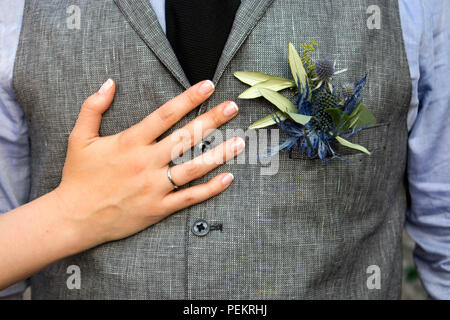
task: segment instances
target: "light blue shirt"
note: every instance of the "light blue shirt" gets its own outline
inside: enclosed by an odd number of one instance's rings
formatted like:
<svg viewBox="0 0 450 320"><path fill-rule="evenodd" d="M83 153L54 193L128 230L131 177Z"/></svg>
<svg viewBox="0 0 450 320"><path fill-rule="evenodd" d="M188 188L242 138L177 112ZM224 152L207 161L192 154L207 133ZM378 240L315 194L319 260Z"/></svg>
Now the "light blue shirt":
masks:
<svg viewBox="0 0 450 320"><path fill-rule="evenodd" d="M402 27L413 86L412 98L408 114L408 129L410 133L408 144L408 165L407 174L412 204L408 210L406 229L417 244L415 252L415 261L424 286L432 298L450 299L450 20L450 0L399 0ZM0 5L0 214L28 202L30 179L30 156L27 124L22 110L15 99L12 86L12 79L14 62L22 19L24 0L1 0ZM161 26L165 31L165 21L164 0L149 0L155 11ZM26 287L23 282L0 293L1 296L21 292Z"/></svg>

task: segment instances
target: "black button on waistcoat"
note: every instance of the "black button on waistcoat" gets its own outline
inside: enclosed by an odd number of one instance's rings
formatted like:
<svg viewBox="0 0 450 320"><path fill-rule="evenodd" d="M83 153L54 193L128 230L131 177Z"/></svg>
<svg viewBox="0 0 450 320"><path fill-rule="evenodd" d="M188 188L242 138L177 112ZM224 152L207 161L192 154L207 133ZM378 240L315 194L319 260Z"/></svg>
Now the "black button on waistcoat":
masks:
<svg viewBox="0 0 450 320"><path fill-rule="evenodd" d="M208 234L210 230L210 226L208 222L206 220L202 219L197 219L193 224L191 229L193 233L194 234L198 236L204 236Z"/></svg>

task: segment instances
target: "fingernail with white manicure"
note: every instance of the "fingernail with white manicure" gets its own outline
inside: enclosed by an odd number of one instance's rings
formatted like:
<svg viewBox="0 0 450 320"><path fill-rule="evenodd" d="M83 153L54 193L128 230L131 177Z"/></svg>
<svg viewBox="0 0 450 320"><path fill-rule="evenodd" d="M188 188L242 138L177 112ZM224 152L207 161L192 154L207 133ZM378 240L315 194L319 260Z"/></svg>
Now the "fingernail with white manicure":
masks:
<svg viewBox="0 0 450 320"><path fill-rule="evenodd" d="M213 82L209 80L205 80L198 89L200 94L204 95L205 96L209 94L213 91L215 87Z"/></svg>
<svg viewBox="0 0 450 320"><path fill-rule="evenodd" d="M226 117L229 117L235 115L238 111L239 110L237 104L235 102L231 102L227 104L223 112Z"/></svg>
<svg viewBox="0 0 450 320"><path fill-rule="evenodd" d="M245 147L245 141L241 138L239 137L235 139L234 140L231 145L232 150L236 152L238 152L242 151Z"/></svg>
<svg viewBox="0 0 450 320"><path fill-rule="evenodd" d="M229 173L227 174L226 174L224 178L222 180L223 185L226 186L230 184L231 184L231 183L234 179L234 178L233 174Z"/></svg>
<svg viewBox="0 0 450 320"><path fill-rule="evenodd" d="M113 80L112 79L108 79L101 87L99 90L100 95L101 94L105 94L109 91L113 84Z"/></svg>

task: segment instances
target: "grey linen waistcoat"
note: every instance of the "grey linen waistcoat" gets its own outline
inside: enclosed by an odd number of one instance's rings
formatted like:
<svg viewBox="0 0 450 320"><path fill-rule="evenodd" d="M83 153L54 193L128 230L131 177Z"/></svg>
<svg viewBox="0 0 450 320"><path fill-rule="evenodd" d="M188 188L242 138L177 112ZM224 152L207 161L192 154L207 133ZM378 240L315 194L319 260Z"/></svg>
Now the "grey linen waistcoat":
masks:
<svg viewBox="0 0 450 320"><path fill-rule="evenodd" d="M211 98L179 123L169 133L224 100L236 100L241 107L238 116L219 130L245 129L253 122L275 109L264 99L238 100L237 96L248 87L233 76L233 72L241 70L260 71L290 78L287 54L290 40L300 49L301 42L319 41L319 54L338 61L338 68L349 68L348 72L335 77L341 82L356 82L367 72L368 81L364 91L364 100L378 118L378 125L364 130L350 141L362 144L374 153L370 156L347 151L348 162L334 160L324 165L318 160L310 160L293 152L280 154L278 172L273 175L261 175L261 162L227 164L191 184L204 183L219 172L230 171L237 177L228 190L215 198L181 211L129 238L105 244L55 263L32 278L32 296L38 299L324 299L346 298L353 299L399 298L401 289L401 234L407 202L407 190L404 183L407 143L406 117L410 100L411 85L403 41L397 0L343 0L244 0L239 9L214 77L217 87ZM100 135L111 135L126 129L190 86L147 0L57 1L31 0L26 4L14 75L15 92L30 126L32 168L30 201L48 192L59 185L69 136L83 101L109 77L117 81L117 91L111 108L104 114ZM212 225L222 224L222 230L211 230L204 238L194 235L190 227L200 217ZM80 266L81 289L67 289L67 268L72 265ZM381 10L381 29L368 29L368 5L378 5ZM67 28L67 7L76 4L80 9L80 29ZM381 284L378 290L368 286L368 267L373 265L380 267Z"/></svg>

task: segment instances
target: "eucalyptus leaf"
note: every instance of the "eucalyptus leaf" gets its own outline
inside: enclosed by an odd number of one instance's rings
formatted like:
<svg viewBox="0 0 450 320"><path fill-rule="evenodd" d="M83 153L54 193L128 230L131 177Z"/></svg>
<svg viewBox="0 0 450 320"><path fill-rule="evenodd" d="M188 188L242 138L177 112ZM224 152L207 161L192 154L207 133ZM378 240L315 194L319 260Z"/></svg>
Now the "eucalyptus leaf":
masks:
<svg viewBox="0 0 450 320"><path fill-rule="evenodd" d="M297 123L304 125L308 123L311 119L313 117L296 113L288 112L287 111L288 116L294 121Z"/></svg>
<svg viewBox="0 0 450 320"><path fill-rule="evenodd" d="M291 80L281 78L279 79L271 79L261 82L260 82L241 93L238 97L238 98L243 99L251 99L261 97L261 92L258 90L261 88L272 89L270 90L279 91L288 88L290 88L295 87L295 83Z"/></svg>
<svg viewBox="0 0 450 320"><path fill-rule="evenodd" d="M290 100L279 93L273 90L265 88L259 88L259 90L262 96L266 99L273 104L283 112L297 112L297 109L295 105Z"/></svg>
<svg viewBox="0 0 450 320"><path fill-rule="evenodd" d="M234 73L234 76L241 81L251 86L253 86L261 82L266 81L272 79L288 81L292 80L288 79L268 74L260 72L259 72L238 71Z"/></svg>
<svg viewBox="0 0 450 320"><path fill-rule="evenodd" d="M258 120L252 124L247 128L252 129L258 129L267 127L273 125L277 123L275 119L276 118L275 114L279 117L281 121L286 120L287 116L283 113L280 111L278 111L273 114L270 114Z"/></svg>
<svg viewBox="0 0 450 320"><path fill-rule="evenodd" d="M353 119L350 125L350 128L354 129L358 129L364 127L371 126L376 124L376 119L372 112L362 103L359 103L358 105L349 116Z"/></svg>
<svg viewBox="0 0 450 320"><path fill-rule="evenodd" d="M303 89L305 87L307 79L307 75L300 57L296 49L292 43L290 41L289 46L289 63L296 86L299 81Z"/></svg>
<svg viewBox="0 0 450 320"><path fill-rule="evenodd" d="M336 139L340 144L346 147L357 150L368 155L371 155L371 153L364 147L358 144L351 143L350 141L346 140L341 137L337 136Z"/></svg>

